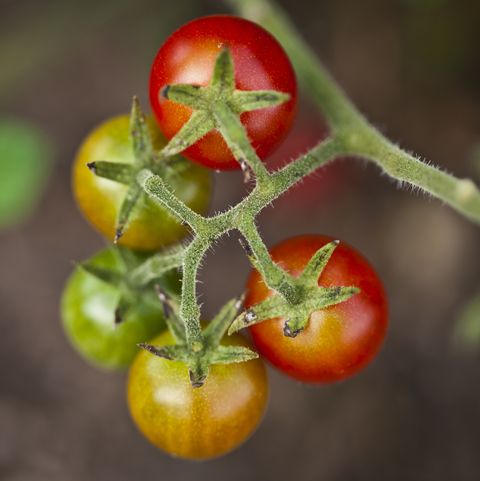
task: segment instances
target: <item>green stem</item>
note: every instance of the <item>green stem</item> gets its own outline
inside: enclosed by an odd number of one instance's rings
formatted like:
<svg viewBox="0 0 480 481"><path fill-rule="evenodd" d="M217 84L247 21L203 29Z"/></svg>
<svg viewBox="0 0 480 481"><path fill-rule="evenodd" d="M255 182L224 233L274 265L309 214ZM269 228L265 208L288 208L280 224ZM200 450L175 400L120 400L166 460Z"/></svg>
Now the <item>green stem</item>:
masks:
<svg viewBox="0 0 480 481"><path fill-rule="evenodd" d="M215 82L210 86L212 99L221 99L212 103L211 109L203 109L200 96L202 92L175 85L165 94L183 98L188 94L188 101L200 109L197 118L192 116L182 135L178 134L164 149L176 152L197 141L203 131L214 127L219 129L237 160L246 164L256 177L256 186L244 199L232 208L208 218L195 213L172 193L161 178L146 170L139 172L138 181L148 195L162 204L194 230L194 238L184 251L171 259L173 265L183 260L183 278L180 316L185 325L187 345L192 355L191 369L198 381L206 373L205 366L194 364L202 358L197 355L209 344L200 327L200 309L196 294L196 281L199 267L206 252L217 238L236 228L248 242L254 266L259 270L269 287L280 293L276 306L268 304L264 307L270 314L272 306L288 314L293 335L304 325L313 309L321 308L346 299L357 292L354 287L345 287L343 292L320 292L315 280L317 274L306 271L312 279L293 278L272 260L255 224L255 218L262 210L297 182L334 158L345 155L363 157L376 163L391 177L418 187L438 197L476 222L480 222L480 193L472 181L457 179L419 160L392 144L367 122L324 69L281 11L266 0L229 0L238 10L269 28L282 42L294 62L302 82L320 107L331 127L331 136L303 156L271 175L258 158L238 117L238 112L234 111L217 95L219 91L241 100L244 108L251 109L258 102L275 102L275 92L258 92L251 98L242 94L229 92L234 88L231 61L226 50L217 57ZM147 270L138 275L146 276ZM312 264L313 271L319 267Z"/></svg>
<svg viewBox="0 0 480 481"><path fill-rule="evenodd" d="M304 42L300 33L295 28L286 14L274 3L267 0L226 0L239 14L260 24L274 35L280 42L285 49L293 64L302 86L319 106L332 129L341 128L354 121L362 121L362 116L323 66L319 62L315 52Z"/></svg>
<svg viewBox="0 0 480 481"><path fill-rule="evenodd" d="M202 227L205 223L205 218L191 209L172 192L168 188L163 179L159 175L155 175L150 171L144 168L138 175L138 181L148 195L157 202L161 203L164 206L184 223L189 225L195 232L201 231Z"/></svg>
<svg viewBox="0 0 480 481"><path fill-rule="evenodd" d="M197 352L202 349L202 335L200 321L200 308L198 304L196 292L197 273L203 258L209 246L209 240L197 235L185 251L183 266L182 291L180 309L180 314L181 318L185 324L187 345L188 344L192 351Z"/></svg>
<svg viewBox="0 0 480 481"><path fill-rule="evenodd" d="M362 156L376 163L391 177L419 188L437 197L476 223L480 223L480 191L473 181L466 179L458 179L430 165L423 163L411 155L403 151L389 141L372 126L359 112L331 77L281 9L269 0L227 0L237 12L261 24L279 39L292 60L304 88L312 97L328 122L334 136L342 140L345 148L350 155Z"/></svg>
<svg viewBox="0 0 480 481"><path fill-rule="evenodd" d="M295 161L288 164L283 168L271 176L272 182L275 186L274 191L275 197L282 194L295 184L316 170L334 159L347 154L348 153L342 142L334 137L329 137L317 145L306 154Z"/></svg>
<svg viewBox="0 0 480 481"><path fill-rule="evenodd" d="M357 149L359 154L376 163L390 176L402 182L406 182L446 202L453 208L474 222L480 223L480 192L473 181L469 179L458 179L433 166L423 162L401 149L384 138L380 137L369 145L367 144L365 149Z"/></svg>
<svg viewBox="0 0 480 481"><path fill-rule="evenodd" d="M263 241L253 220L252 221L243 223L239 228L240 232L245 238L248 243L254 257L256 261L255 266L260 272L269 287L282 295L286 300L292 304L296 304L299 299L299 293L294 282L292 277L277 264L272 259Z"/></svg>

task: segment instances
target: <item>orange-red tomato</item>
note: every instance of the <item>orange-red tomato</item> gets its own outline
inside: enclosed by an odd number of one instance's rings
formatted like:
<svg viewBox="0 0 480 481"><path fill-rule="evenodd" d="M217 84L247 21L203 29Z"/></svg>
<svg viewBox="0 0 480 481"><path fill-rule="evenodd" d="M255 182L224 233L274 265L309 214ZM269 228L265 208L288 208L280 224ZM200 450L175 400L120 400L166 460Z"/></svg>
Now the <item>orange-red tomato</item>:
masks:
<svg viewBox="0 0 480 481"><path fill-rule="evenodd" d="M291 97L289 101L281 105L243 113L240 118L247 130L250 139L260 158L265 158L276 148L288 131L294 116L297 97L296 78L291 64L283 49L274 37L261 27L254 23L238 17L223 15L215 15L196 19L184 25L170 36L159 50L153 64L150 79L150 98L152 109L164 134L169 139L175 135L190 117L192 109L161 97L161 92L164 87L172 84L185 83L199 85L207 85L210 81L215 60L223 47L229 46L234 62L236 88L242 90L273 90L289 93ZM184 155L208 167L223 170L240 168L219 132L211 131L191 147L184 151Z"/></svg>
<svg viewBox="0 0 480 481"><path fill-rule="evenodd" d="M220 456L234 449L251 435L261 420L268 400L268 381L264 363L259 359L246 362L223 365L218 364L211 366L205 384L199 388L192 388L189 378L188 369L184 363L160 358L142 350L136 358L131 368L128 383L128 402L132 417L139 429L154 445L172 455L185 458L199 460ZM166 345L173 344L173 337L167 332L150 341L154 345ZM225 343L246 345L244 338L238 335L226 340Z"/></svg>
<svg viewBox="0 0 480 481"><path fill-rule="evenodd" d="M336 249L318 280L318 284L325 287L342 286L357 286L362 291L344 302L312 313L305 329L294 338L286 337L283 332L285 319L277 318L268 320L251 327L250 331L258 351L275 366L283 372L301 381L322 383L340 380L352 375L368 364L377 353L384 339L386 333L388 314L386 295L380 279L366 259L350 246L342 242ZM273 260L294 276L298 276L316 251L333 239L319 235L304 235L285 240L270 251ZM247 285L246 308L258 303L275 294L265 285L258 271L253 271L248 280Z"/></svg>

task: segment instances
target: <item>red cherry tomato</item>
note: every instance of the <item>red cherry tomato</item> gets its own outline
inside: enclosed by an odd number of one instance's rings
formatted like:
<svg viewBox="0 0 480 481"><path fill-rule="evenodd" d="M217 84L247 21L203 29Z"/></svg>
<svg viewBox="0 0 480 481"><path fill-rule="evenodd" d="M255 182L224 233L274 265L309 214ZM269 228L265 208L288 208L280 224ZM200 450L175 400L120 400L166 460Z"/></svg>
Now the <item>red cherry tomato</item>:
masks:
<svg viewBox="0 0 480 481"><path fill-rule="evenodd" d="M279 318L271 319L250 327L251 334L259 352L275 366L283 372L296 379L308 382L330 382L340 380L350 376L368 364L379 350L386 333L388 314L386 295L381 282L374 270L365 258L351 247L342 242L336 249L327 265L319 278L318 284L325 287L340 286L358 286L362 291L346 301L331 307L316 311L312 314L305 329L294 338L284 336L283 330L285 319ZM298 276L316 251L333 239L319 235L305 235L286 240L274 247L270 252L273 260L294 276ZM266 285L257 271L253 271L247 283L246 308L258 303L275 294Z"/></svg>
<svg viewBox="0 0 480 481"><path fill-rule="evenodd" d="M190 108L161 97L161 90L168 84L186 83L198 85L208 85L216 58L223 47L229 46L234 62L236 88L242 90L261 90L266 89L289 93L291 97L289 101L281 105L242 113L241 119L260 158L264 159L276 148L288 131L293 120L297 98L297 91L295 75L291 64L286 54L274 37L261 27L245 19L224 15L216 15L196 19L184 25L170 36L160 49L153 63L150 79L150 99L153 111L163 132L167 138L173 137L188 120L192 112ZM199 163L214 169L227 170L240 168L219 132L211 131L191 147L185 150L184 155Z"/></svg>

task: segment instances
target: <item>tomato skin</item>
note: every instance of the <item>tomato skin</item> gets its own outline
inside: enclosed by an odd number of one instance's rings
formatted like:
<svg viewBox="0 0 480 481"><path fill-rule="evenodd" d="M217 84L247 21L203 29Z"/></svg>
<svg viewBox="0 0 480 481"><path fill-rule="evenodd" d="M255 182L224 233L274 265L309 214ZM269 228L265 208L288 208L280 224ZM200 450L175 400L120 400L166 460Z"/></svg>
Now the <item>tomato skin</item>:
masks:
<svg viewBox="0 0 480 481"><path fill-rule="evenodd" d="M327 287L338 286L358 286L361 292L342 303L313 313L305 329L294 338L284 336L283 330L285 319L277 318L265 321L250 328L251 334L259 353L285 374L304 382L321 383L333 382L349 377L367 365L378 351L385 337L388 319L388 311L385 291L379 278L366 259L349 245L342 242L336 249L319 279L319 285ZM304 235L285 240L270 250L272 259L293 275L297 276L302 272L312 255L320 248L333 239L322 235ZM274 294L268 288L257 271L253 271L248 280L245 304L247 308L264 300Z"/></svg>
<svg viewBox="0 0 480 481"><path fill-rule="evenodd" d="M130 365L138 350L136 344L140 342L145 342L165 328L165 324L161 308L141 301L135 303L127 313L124 320L118 325L114 325L114 313L119 297L119 293L117 289L77 267L68 280L63 292L61 303L61 315L65 332L75 349L89 362L98 368L123 370ZM106 249L94 256L89 262L97 266L112 269L120 269L120 262L111 250Z"/></svg>
<svg viewBox="0 0 480 481"><path fill-rule="evenodd" d="M237 447L251 435L263 416L268 400L268 380L264 364L260 359L226 365L212 365L205 384L199 388L193 388L190 383L188 369L184 363L162 359L145 351L140 351L131 368L128 381L127 392L128 403L133 420L142 433L157 447L174 456L195 460L201 460L221 456ZM173 339L168 331L151 341L152 345L165 345L174 344ZM243 336L235 335L225 340L225 343L247 345Z"/></svg>
<svg viewBox="0 0 480 481"><path fill-rule="evenodd" d="M95 176L87 167L88 163L101 160L123 163L133 163L134 159L130 133L130 120L128 115L122 115L110 119L101 124L89 134L81 146L74 161L72 181L74 196L81 211L89 222L102 234L110 240L114 239L116 220L128 187L114 181ZM186 235L187 231L177 220L158 204L144 196L132 214L131 221L118 243L133 249L151 251L176 242ZM211 193L211 177L207 170L195 165L189 164L179 175L171 177L168 181L170 188L190 207L201 214L208 209ZM151 117L147 121L155 148L159 150L165 145L166 141Z"/></svg>
<svg viewBox="0 0 480 481"><path fill-rule="evenodd" d="M181 83L204 85L209 83L216 57L224 46L229 46L234 61L236 88L242 90L259 90L266 89L289 93L292 99L281 105L243 113L241 119L260 158L264 159L277 147L289 130L295 114L297 98L297 88L294 70L285 52L278 42L266 30L254 23L238 17L223 15L215 15L196 19L182 26L169 37L159 50L153 63L150 78L150 100L153 111L162 131L168 139L174 136L190 117L192 109L164 98L159 94L166 85ZM240 168L219 132L211 131L195 144L183 152L185 156L212 169L227 170Z"/></svg>

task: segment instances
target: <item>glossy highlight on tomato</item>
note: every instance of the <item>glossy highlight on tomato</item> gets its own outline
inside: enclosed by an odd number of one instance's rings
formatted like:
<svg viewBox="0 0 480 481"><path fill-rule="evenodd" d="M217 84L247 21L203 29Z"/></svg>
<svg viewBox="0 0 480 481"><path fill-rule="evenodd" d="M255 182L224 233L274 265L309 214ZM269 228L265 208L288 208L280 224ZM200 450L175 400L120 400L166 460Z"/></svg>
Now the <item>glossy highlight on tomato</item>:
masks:
<svg viewBox="0 0 480 481"><path fill-rule="evenodd" d="M130 119L128 115L123 115L109 119L101 124L88 135L79 149L73 165L73 190L76 201L81 211L93 227L110 240L114 238L117 218L127 191L127 186L118 182L96 176L87 166L90 162L105 161L132 164L134 160L130 131ZM128 226L118 244L134 249L151 251L176 242L186 235L188 229L162 207L144 195L134 209ZM210 171L186 161L182 164L171 169L182 168L177 173L174 169L165 181L181 200L196 212L205 213L209 205L212 187ZM167 142L152 118L148 118L147 123L155 149L160 150Z"/></svg>
<svg viewBox="0 0 480 481"><path fill-rule="evenodd" d="M258 25L242 18L225 15L215 15L196 19L184 25L171 35L159 50L153 63L150 78L150 100L152 108L161 129L168 139L174 136L191 116L191 108L163 98L161 92L167 85L185 83L203 86L209 83L216 58L225 45L230 49L234 62L236 88L242 90L272 90L289 93L291 97L289 101L281 105L242 113L241 118L252 144L260 158L264 159L277 147L289 130L294 117L297 98L297 87L293 68L284 50L273 36ZM196 143L184 151L184 155L210 168L222 170L239 169L239 164L235 159L218 131L211 131Z"/></svg>
<svg viewBox="0 0 480 481"><path fill-rule="evenodd" d="M116 326L114 319L114 315L120 295L119 290L78 267L77 267L68 280L63 292L61 302L61 316L65 332L75 349L90 363L100 368L121 370L126 368L130 365L138 350L136 343L145 342L166 328L163 313L160 304L146 302L146 298L139 298L127 312L122 322ZM121 262L111 249L107 249L95 255L89 260L90 264L102 268L117 270L122 268Z"/></svg>
<svg viewBox="0 0 480 481"><path fill-rule="evenodd" d="M195 388L191 385L187 366L182 362L163 359L141 350L132 365L129 375L127 397L132 418L140 430L152 444L173 456L196 460L201 460L220 456L227 453L240 445L253 433L263 416L268 400L268 381L264 363L259 359L238 363L212 365L203 387ZM149 342L157 346L173 344L174 340L168 331ZM225 340L225 344L247 345L246 340L239 334Z"/></svg>
<svg viewBox="0 0 480 481"><path fill-rule="evenodd" d="M374 358L383 342L387 330L388 314L386 295L380 279L366 259L346 243L341 242L334 252L330 260L319 278L318 284L325 287L342 286L357 286L362 291L344 302L312 313L305 329L294 338L286 337L283 331L285 319L279 318L271 319L250 327L250 332L259 353L285 374L304 382L323 383L336 381L349 377L364 367ZM286 240L271 249L270 253L273 260L294 276L299 276L315 252L333 239L322 235L303 235ZM254 270L248 280L245 304L247 308L259 303L274 294L266 285L258 272Z"/></svg>

